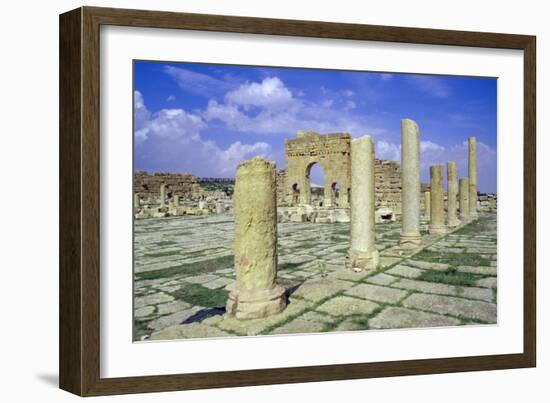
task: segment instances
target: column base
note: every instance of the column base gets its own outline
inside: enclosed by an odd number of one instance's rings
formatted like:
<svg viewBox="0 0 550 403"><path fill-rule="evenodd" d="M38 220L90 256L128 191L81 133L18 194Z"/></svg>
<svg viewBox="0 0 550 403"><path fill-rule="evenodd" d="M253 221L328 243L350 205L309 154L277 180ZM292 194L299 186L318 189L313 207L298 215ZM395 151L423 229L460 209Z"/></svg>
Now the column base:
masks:
<svg viewBox="0 0 550 403"><path fill-rule="evenodd" d="M430 226L429 229L429 233L432 234L445 234L447 231L445 226Z"/></svg>
<svg viewBox="0 0 550 403"><path fill-rule="evenodd" d="M347 269L358 271L369 270L373 270L378 268L380 263L379 251L375 249L375 250L368 252L359 251L350 249L347 256L345 265Z"/></svg>
<svg viewBox="0 0 550 403"><path fill-rule="evenodd" d="M458 219L453 219L455 220L450 220L447 225L447 226L451 228L455 228L461 225L461 221Z"/></svg>
<svg viewBox="0 0 550 403"><path fill-rule="evenodd" d="M408 249L413 249L421 245L421 236L420 234L408 235L401 234L400 237L399 245L401 248Z"/></svg>
<svg viewBox="0 0 550 403"><path fill-rule="evenodd" d="M229 316L233 316L239 319L254 319L263 318L280 313L286 308L287 303L284 287L277 285L269 290L241 290L235 289L230 292L228 300L226 304L226 312Z"/></svg>

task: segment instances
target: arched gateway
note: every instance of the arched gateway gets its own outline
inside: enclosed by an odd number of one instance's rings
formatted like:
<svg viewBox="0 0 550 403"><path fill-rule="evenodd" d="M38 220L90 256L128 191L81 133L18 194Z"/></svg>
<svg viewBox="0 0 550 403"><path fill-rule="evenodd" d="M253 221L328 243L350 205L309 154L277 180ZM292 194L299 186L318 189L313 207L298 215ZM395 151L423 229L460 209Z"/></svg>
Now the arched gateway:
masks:
<svg viewBox="0 0 550 403"><path fill-rule="evenodd" d="M312 166L317 163L324 169L324 199L323 206L328 207L349 207L349 192L351 180L350 159L350 149L351 133L320 134L315 132L307 132L299 131L296 138L285 140L286 168L286 200L288 205L293 206L300 204L311 204L311 191L309 175ZM336 195L338 195L338 201L336 204Z"/></svg>

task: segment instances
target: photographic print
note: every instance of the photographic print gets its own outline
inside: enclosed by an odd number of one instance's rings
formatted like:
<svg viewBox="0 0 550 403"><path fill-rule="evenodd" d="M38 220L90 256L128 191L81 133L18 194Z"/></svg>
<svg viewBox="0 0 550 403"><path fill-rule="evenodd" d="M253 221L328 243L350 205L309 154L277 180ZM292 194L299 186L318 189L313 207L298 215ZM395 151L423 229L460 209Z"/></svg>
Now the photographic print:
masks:
<svg viewBox="0 0 550 403"><path fill-rule="evenodd" d="M300 334L462 326L484 326L497 324L497 78L396 73L135 60L133 68L134 164L133 178L134 260L133 340L137 341Z"/></svg>

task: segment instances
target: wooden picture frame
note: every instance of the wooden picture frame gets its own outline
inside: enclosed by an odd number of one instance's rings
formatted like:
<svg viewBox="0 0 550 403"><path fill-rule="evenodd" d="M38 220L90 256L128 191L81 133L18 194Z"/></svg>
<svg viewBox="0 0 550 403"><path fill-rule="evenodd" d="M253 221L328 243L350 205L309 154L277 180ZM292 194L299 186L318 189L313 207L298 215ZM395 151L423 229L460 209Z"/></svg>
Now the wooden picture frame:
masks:
<svg viewBox="0 0 550 403"><path fill-rule="evenodd" d="M536 365L536 129L536 40L534 36L319 22L103 8L83 7L60 15L60 295L60 388L82 396L148 392L335 380L532 367ZM99 79L100 29L102 25L160 28L342 39L522 50L524 54L524 265L524 302L523 353L497 355L283 368L116 378L100 378L100 308L99 304L100 192Z"/></svg>

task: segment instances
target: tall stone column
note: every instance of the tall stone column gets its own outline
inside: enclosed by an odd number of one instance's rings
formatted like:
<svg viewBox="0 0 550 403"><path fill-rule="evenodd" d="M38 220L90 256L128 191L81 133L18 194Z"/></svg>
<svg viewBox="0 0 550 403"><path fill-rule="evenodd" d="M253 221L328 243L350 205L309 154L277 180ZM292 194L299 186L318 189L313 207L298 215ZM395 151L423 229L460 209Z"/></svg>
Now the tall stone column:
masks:
<svg viewBox="0 0 550 403"><path fill-rule="evenodd" d="M430 219L429 232L435 234L441 234L446 232L444 213L443 169L443 165L435 165L430 167L431 189L431 204Z"/></svg>
<svg viewBox="0 0 550 403"><path fill-rule="evenodd" d="M163 182L160 186L160 207L164 207L165 205L165 185Z"/></svg>
<svg viewBox="0 0 550 403"><path fill-rule="evenodd" d="M400 239L401 247L408 248L413 248L421 243L420 228L420 153L419 130L418 125L412 120L404 118L401 122L402 138L401 155L402 195L402 227Z"/></svg>
<svg viewBox="0 0 550 403"><path fill-rule="evenodd" d="M459 199L460 219L465 222L470 220L469 199L469 178L461 178L459 182Z"/></svg>
<svg viewBox="0 0 550 403"><path fill-rule="evenodd" d="M137 213L140 209L140 199L138 194L136 193L135 192L133 202L134 212Z"/></svg>
<svg viewBox="0 0 550 403"><path fill-rule="evenodd" d="M454 162L447 162L447 225L452 228L456 227L460 225L460 221L457 216L457 205L458 183L456 163Z"/></svg>
<svg viewBox="0 0 550 403"><path fill-rule="evenodd" d="M351 246L348 253L346 264L348 268L359 271L378 268L379 264L379 253L375 245L375 174L374 143L369 135L351 141L351 182L352 186L351 197Z"/></svg>
<svg viewBox="0 0 550 403"><path fill-rule="evenodd" d="M478 217L477 208L477 152L476 137L468 137L468 165L469 187L469 204L470 216L473 220Z"/></svg>
<svg viewBox="0 0 550 403"><path fill-rule="evenodd" d="M429 220L430 218L430 208L431 202L430 204L431 198L431 196L429 191L425 191L427 192L424 192L424 214L426 219Z"/></svg>
<svg viewBox="0 0 550 403"><path fill-rule="evenodd" d="M179 195L174 195L173 198L173 205L176 207L180 206L180 202Z"/></svg>
<svg viewBox="0 0 550 403"><path fill-rule="evenodd" d="M241 163L237 168L233 200L235 225L234 260L237 281L236 288L230 292L226 307L228 315L241 319L249 319L265 317L282 312L286 305L285 289L276 284L277 266L277 226L276 203L276 178L275 163L263 159L258 156L250 160Z"/></svg>

